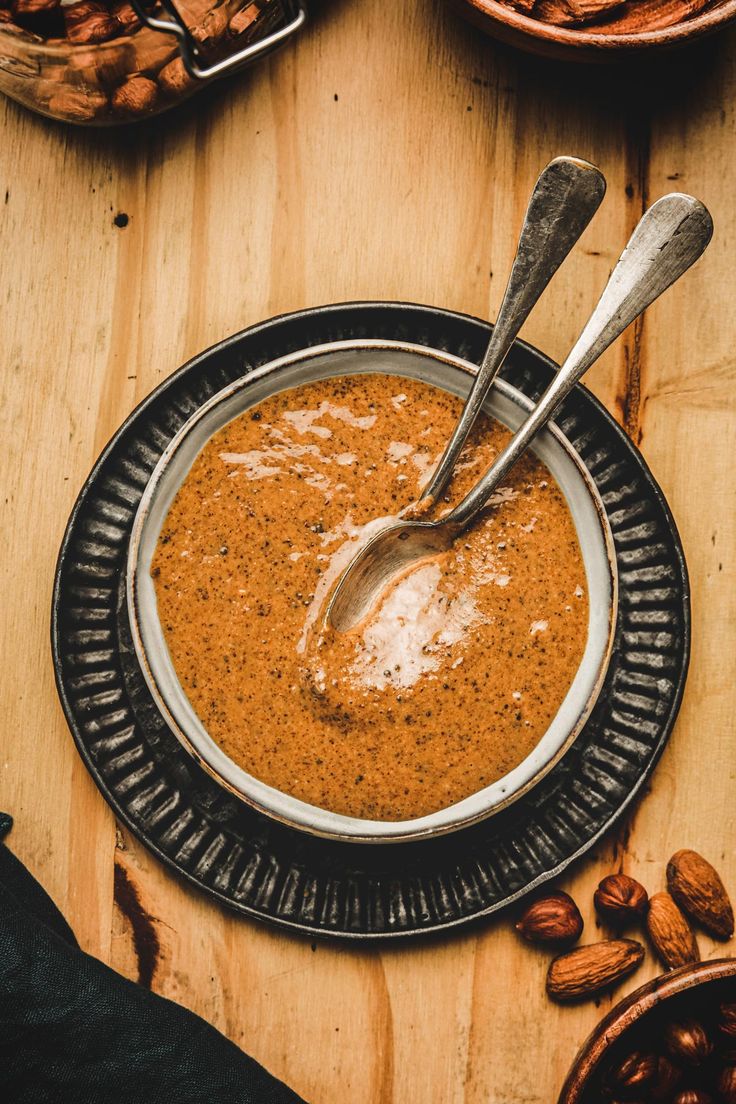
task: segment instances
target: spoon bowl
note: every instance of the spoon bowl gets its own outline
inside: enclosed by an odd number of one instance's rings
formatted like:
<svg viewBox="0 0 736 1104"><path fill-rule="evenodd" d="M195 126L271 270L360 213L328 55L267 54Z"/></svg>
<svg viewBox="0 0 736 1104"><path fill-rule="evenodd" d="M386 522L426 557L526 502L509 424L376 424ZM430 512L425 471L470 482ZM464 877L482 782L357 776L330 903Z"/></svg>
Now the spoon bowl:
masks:
<svg viewBox="0 0 736 1104"><path fill-rule="evenodd" d="M383 529L366 544L352 562L348 572L343 574L331 598L327 612L330 625L341 632L347 631L359 623L374 605L377 594L382 594L391 580L395 582L418 561L441 553L451 548L456 535L455 527L439 525L432 522L402 521Z"/></svg>

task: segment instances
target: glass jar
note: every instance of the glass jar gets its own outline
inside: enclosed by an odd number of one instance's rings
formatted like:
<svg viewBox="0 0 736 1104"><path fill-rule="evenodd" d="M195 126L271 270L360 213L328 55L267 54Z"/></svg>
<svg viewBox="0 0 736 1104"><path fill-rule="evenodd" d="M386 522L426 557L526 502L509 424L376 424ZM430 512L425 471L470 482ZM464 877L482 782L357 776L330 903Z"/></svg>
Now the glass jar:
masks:
<svg viewBox="0 0 736 1104"><path fill-rule="evenodd" d="M303 0L179 0L145 5L138 0L104 3L85 0L0 0L0 91L34 111L66 122L94 126L122 124L156 115L189 97L207 81L261 58L300 28L306 16Z"/></svg>

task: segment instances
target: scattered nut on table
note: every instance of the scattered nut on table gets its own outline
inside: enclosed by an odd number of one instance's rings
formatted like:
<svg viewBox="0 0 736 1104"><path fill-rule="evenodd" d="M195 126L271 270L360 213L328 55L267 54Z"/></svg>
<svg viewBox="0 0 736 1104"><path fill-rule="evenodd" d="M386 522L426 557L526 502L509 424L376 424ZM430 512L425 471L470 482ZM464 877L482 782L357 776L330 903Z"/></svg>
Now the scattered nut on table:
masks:
<svg viewBox="0 0 736 1104"><path fill-rule="evenodd" d="M699 961L700 954L697 942L687 920L670 894L665 891L652 895L649 904L649 910L647 914L647 931L652 944L663 965L668 969L672 969Z"/></svg>
<svg viewBox="0 0 736 1104"><path fill-rule="evenodd" d="M515 925L518 932L528 941L544 944L561 944L575 942L583 932L583 919L577 906L572 898L564 892L555 892L531 902L524 911Z"/></svg>
<svg viewBox="0 0 736 1104"><path fill-rule="evenodd" d="M680 850L669 861L666 872L668 889L672 897L687 914L713 936L724 941L730 939L734 932L734 915L731 902L721 879L714 867L694 850Z"/></svg>
<svg viewBox="0 0 736 1104"><path fill-rule="evenodd" d="M615 983L635 970L642 962L645 948L638 942L627 938L600 942L575 949L554 959L550 965L547 977L547 991L549 996L558 1001L576 1000L594 993Z"/></svg>
<svg viewBox="0 0 736 1104"><path fill-rule="evenodd" d="M597 911L605 919L615 924L623 924L640 920L645 915L648 905L648 894L644 887L633 878L624 873L606 876L600 883L594 895L594 903Z"/></svg>

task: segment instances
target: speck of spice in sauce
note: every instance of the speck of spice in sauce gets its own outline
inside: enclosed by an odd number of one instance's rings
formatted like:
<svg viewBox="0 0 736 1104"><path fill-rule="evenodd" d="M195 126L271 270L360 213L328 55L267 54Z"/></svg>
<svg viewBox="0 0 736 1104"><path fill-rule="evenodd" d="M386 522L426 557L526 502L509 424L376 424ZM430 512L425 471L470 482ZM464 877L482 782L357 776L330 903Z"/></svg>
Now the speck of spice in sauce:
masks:
<svg viewBox="0 0 736 1104"><path fill-rule="evenodd" d="M210 736L246 771L279 790L326 809L368 819L401 820L428 814L464 798L508 773L535 748L558 710L582 658L587 634L588 607L582 558L566 500L545 466L531 454L520 461L482 518L446 553L422 562L390 588L364 623L342 636L323 628L324 603L343 568L366 537L414 503L453 429L460 407L459 399L422 382L385 375L362 375L318 381L276 394L220 429L202 449L173 501L163 527L152 566L159 616L177 676ZM484 415L470 438L439 514L470 488L508 439L508 430Z"/></svg>

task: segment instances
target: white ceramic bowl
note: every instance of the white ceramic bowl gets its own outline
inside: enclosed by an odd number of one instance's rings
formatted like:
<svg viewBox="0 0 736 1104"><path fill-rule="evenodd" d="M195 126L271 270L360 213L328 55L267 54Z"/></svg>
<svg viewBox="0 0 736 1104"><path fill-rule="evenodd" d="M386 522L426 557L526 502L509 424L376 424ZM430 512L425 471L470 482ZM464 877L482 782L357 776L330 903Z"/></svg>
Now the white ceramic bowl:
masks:
<svg viewBox="0 0 736 1104"><path fill-rule="evenodd" d="M185 748L226 788L267 815L299 829L337 839L370 842L394 842L443 834L491 815L527 791L553 766L579 733L591 711L604 680L613 641L618 588L612 538L603 506L587 469L562 433L553 424L540 434L533 449L555 477L566 498L576 528L585 567L589 600L588 638L582 661L556 716L538 745L512 772L478 792L432 814L405 821L377 821L349 817L311 805L261 782L230 759L208 734L177 678L160 624L150 566L160 532L171 503L201 449L217 430L247 409L275 393L318 379L362 373L380 373L419 379L463 397L468 393L476 367L460 358L421 346L375 340L336 342L293 353L253 371L216 394L185 423L162 454L138 507L128 555L127 597L134 642L143 673L156 704ZM533 404L513 387L499 381L484 408L513 431L520 424Z"/></svg>

